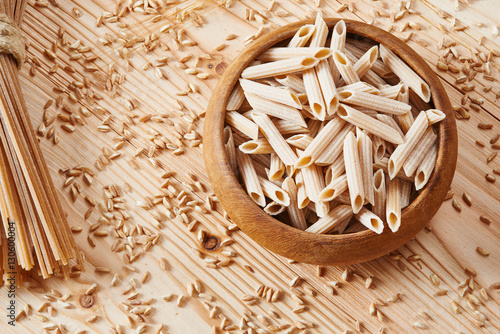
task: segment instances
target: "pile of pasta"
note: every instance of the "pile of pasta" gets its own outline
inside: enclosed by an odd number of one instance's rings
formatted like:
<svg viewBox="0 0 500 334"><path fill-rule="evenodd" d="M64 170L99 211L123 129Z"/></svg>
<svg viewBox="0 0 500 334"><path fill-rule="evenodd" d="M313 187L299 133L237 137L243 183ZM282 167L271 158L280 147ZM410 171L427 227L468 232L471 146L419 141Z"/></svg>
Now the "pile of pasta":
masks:
<svg viewBox="0 0 500 334"><path fill-rule="evenodd" d="M332 30L328 48L329 29L319 14L314 24L302 26L285 47L271 47L259 56L243 73L228 100L224 131L226 152L235 174L239 174L250 197L270 215L278 215L282 220L299 229L314 233L353 233L367 228L381 234L385 224L395 233L401 225L401 210L409 204L413 194L426 184L434 168L438 149L437 136L432 125L445 118L444 112L429 107L430 87L405 63L383 44L375 45L347 38L345 21L339 21ZM424 107L418 109L410 104L410 94L413 104Z"/></svg>

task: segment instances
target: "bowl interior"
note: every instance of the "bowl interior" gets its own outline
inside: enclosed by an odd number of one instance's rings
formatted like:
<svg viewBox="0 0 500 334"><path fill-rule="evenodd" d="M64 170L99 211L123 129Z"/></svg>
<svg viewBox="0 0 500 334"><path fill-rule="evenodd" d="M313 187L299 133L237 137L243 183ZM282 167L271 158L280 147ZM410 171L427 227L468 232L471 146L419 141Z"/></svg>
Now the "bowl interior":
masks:
<svg viewBox="0 0 500 334"><path fill-rule="evenodd" d="M254 42L235 59L225 71L212 95L205 118L203 145L207 172L214 191L222 205L234 222L248 235L258 243L276 253L296 261L324 265L334 265L358 263L379 257L401 246L415 236L430 220L440 207L451 184L456 165L458 143L455 120L450 103L445 90L436 74L419 55L403 42L394 36L376 27L357 21L345 20L348 33L372 40L376 43L383 44L399 56L423 78L431 88L432 96L432 106L445 112L447 117L438 126L439 149L435 168L427 184L402 212L402 223L400 229L394 233L386 229L380 236L370 230L350 234L334 235L314 234L296 229L269 216L253 202L239 183L232 171L225 151L223 130L226 105L229 97L243 70L260 54L269 48L290 38L303 24L313 24L312 19L291 24L270 32ZM324 19L331 31L339 19Z"/></svg>

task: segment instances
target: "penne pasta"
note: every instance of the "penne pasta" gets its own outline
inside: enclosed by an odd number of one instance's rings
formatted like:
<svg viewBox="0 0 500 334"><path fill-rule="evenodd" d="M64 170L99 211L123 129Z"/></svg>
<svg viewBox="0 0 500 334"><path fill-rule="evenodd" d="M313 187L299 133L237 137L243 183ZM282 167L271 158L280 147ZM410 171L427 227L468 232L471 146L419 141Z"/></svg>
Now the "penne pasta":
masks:
<svg viewBox="0 0 500 334"><path fill-rule="evenodd" d="M319 200L327 202L335 199L343 193L348 189L347 176L344 174L334 179L320 192L319 196Z"/></svg>
<svg viewBox="0 0 500 334"><path fill-rule="evenodd" d="M346 24L343 20L339 20L341 21L337 22L332 31L331 39L330 48L332 52L336 50L340 52L344 52L345 47L345 43L347 32ZM335 84L337 84L340 77L340 73L336 66L332 58L330 64L332 69L332 73L334 80Z"/></svg>
<svg viewBox="0 0 500 334"><path fill-rule="evenodd" d="M423 188L427 183L434 169L435 163L437 157L438 145L437 141L431 148L426 155L424 159L418 168L416 172L415 178L414 183L415 181L415 188L417 191Z"/></svg>
<svg viewBox="0 0 500 334"><path fill-rule="evenodd" d="M313 140L313 138L307 134L299 134L293 136L286 139L287 143L288 143L293 146L302 150L305 150L310 144Z"/></svg>
<svg viewBox="0 0 500 334"><path fill-rule="evenodd" d="M319 201L319 195L321 191L325 186L324 181L320 167L315 165L310 165L312 166L306 167L301 169L303 180L307 196L310 200L315 203Z"/></svg>
<svg viewBox="0 0 500 334"><path fill-rule="evenodd" d="M270 181L276 181L280 180L283 176L285 172L285 166L281 160L276 153L271 153L270 158L270 165L268 177Z"/></svg>
<svg viewBox="0 0 500 334"><path fill-rule="evenodd" d="M397 130L400 135L404 138L405 135L399 126L396 121L392 116L384 114L377 114L376 117L378 120L388 125L394 129Z"/></svg>
<svg viewBox="0 0 500 334"><path fill-rule="evenodd" d="M430 109L426 111L425 111L429 124L429 126L432 125L441 121L446 117L445 113L439 110L435 109Z"/></svg>
<svg viewBox="0 0 500 334"><path fill-rule="evenodd" d="M307 125L304 120L301 113L298 109L269 100L265 99L260 96L246 92L246 96L249 103L254 110L254 111L266 114L275 117L286 120L290 122L293 122L305 128Z"/></svg>
<svg viewBox="0 0 500 334"><path fill-rule="evenodd" d="M374 174L373 178L374 180L374 202L372 206L372 210L374 214L375 214L383 220L385 220L386 202L386 188L385 175L382 169L378 169Z"/></svg>
<svg viewBox="0 0 500 334"><path fill-rule="evenodd" d="M275 80L281 84L289 88L297 93L305 93L305 87L302 79L297 76L292 74L287 74L289 75L285 75L277 76L276 75Z"/></svg>
<svg viewBox="0 0 500 334"><path fill-rule="evenodd" d="M392 232L396 232L399 228L401 223L401 196L400 179L396 178L392 179L386 177L386 215L387 223Z"/></svg>
<svg viewBox="0 0 500 334"><path fill-rule="evenodd" d="M358 152L360 160L360 164L362 177L363 191L364 197L366 201L373 205L374 203L374 194L373 165L372 142L368 136L362 131L357 131L357 142Z"/></svg>
<svg viewBox="0 0 500 334"><path fill-rule="evenodd" d="M358 82L340 87L337 88L337 92L340 93L344 91L358 91L376 95L380 93L378 89L367 83L362 81Z"/></svg>
<svg viewBox="0 0 500 334"><path fill-rule="evenodd" d="M367 44L365 48L361 49L354 44L350 44L352 42L356 43L356 40L349 39L349 43L345 43L345 50L351 54L357 59L361 58L372 46L371 44ZM381 78L385 78L393 74L391 70L384 64L382 60L376 59L371 69L375 74Z"/></svg>
<svg viewBox="0 0 500 334"><path fill-rule="evenodd" d="M332 57L337 68L341 76L347 84L351 84L361 81L353 66L351 62L344 53L335 50Z"/></svg>
<svg viewBox="0 0 500 334"><path fill-rule="evenodd" d="M328 34L328 28L320 12L316 15L315 24L315 29L310 41L309 46L311 48L317 47L321 47L325 46Z"/></svg>
<svg viewBox="0 0 500 334"><path fill-rule="evenodd" d="M410 67L404 62L388 48L381 44L380 47L380 54L386 66L402 80L405 84L407 86L413 90L424 102L429 102L431 93L429 87L425 81Z"/></svg>
<svg viewBox="0 0 500 334"><path fill-rule="evenodd" d="M297 57L266 63L252 66L248 67L242 72L241 77L245 79L258 79L270 77L278 76L301 71L312 68L318 64L319 59L312 57Z"/></svg>
<svg viewBox="0 0 500 334"><path fill-rule="evenodd" d="M256 140L258 139L259 131L258 126L251 120L247 118L241 114L235 111L228 111L225 116L225 120L227 124L244 134L252 139Z"/></svg>
<svg viewBox="0 0 500 334"><path fill-rule="evenodd" d="M328 214L321 218L305 230L306 232L322 234L329 232L346 219L351 217L353 213L351 207L347 205L339 205L328 213Z"/></svg>
<svg viewBox="0 0 500 334"><path fill-rule="evenodd" d="M396 115L395 117L399 124L402 131L406 134L413 123L414 119L412 112L401 115ZM409 104L409 91L406 86L403 86L403 87L400 93L396 98L399 101L404 103Z"/></svg>
<svg viewBox="0 0 500 334"><path fill-rule="evenodd" d="M267 115L257 112L253 112L251 115L253 120L259 127L261 131L267 139L269 143L280 158L286 165L294 165L297 159L297 155L293 151Z"/></svg>
<svg viewBox="0 0 500 334"><path fill-rule="evenodd" d="M305 219L304 212L299 208L298 203L297 194L298 196L298 190L296 185L294 181L291 177L287 177L284 181L282 185L283 190L287 192L290 198L290 205L286 207L292 226L301 230L305 230L307 228L307 224Z"/></svg>
<svg viewBox="0 0 500 334"><path fill-rule="evenodd" d="M428 128L410 155L406 160L403 165L403 169L406 175L409 177L413 176L415 172L422 162L432 146L437 140L437 136L434 132L432 128Z"/></svg>
<svg viewBox="0 0 500 334"><path fill-rule="evenodd" d="M364 207L362 207L360 211L354 215L354 218L362 224L371 230L378 234L382 233L382 232L384 228L383 221L376 215L371 211Z"/></svg>
<svg viewBox="0 0 500 334"><path fill-rule="evenodd" d="M258 179L264 195L273 201L280 204L287 207L290 203L290 198L287 192L286 192L279 186L263 177L259 176L258 175Z"/></svg>
<svg viewBox="0 0 500 334"><path fill-rule="evenodd" d="M343 154L339 154L336 160L330 165L329 165L325 171L325 183L328 184L345 173L345 164Z"/></svg>
<svg viewBox="0 0 500 334"><path fill-rule="evenodd" d="M321 153L315 160L315 164L322 166L330 165L336 161L341 154L343 147L343 142L347 135L355 129L355 126L349 123L346 123L330 143Z"/></svg>
<svg viewBox="0 0 500 334"><path fill-rule="evenodd" d="M303 209L309 204L310 200L307 196L307 195L303 179L301 170L297 170L295 174L295 181L297 188L297 202L299 209Z"/></svg>
<svg viewBox="0 0 500 334"><path fill-rule="evenodd" d="M401 201L401 209L402 209L408 206L410 202L411 192L413 186L413 182L406 181L404 180L400 180Z"/></svg>
<svg viewBox="0 0 500 334"><path fill-rule="evenodd" d="M377 136L372 136L372 144L373 160L375 163L380 161L385 156L386 150L386 143L384 140Z"/></svg>
<svg viewBox="0 0 500 334"><path fill-rule="evenodd" d="M231 128L228 126L226 126L223 131L224 135L224 144L227 156L228 156L228 160L235 175L237 175L238 168L236 158L236 152L234 140Z"/></svg>
<svg viewBox="0 0 500 334"><path fill-rule="evenodd" d="M357 146L356 137L351 131L344 140L343 150L347 180L352 208L355 214L360 211L364 203L365 199L363 191L364 190L362 172L360 166L360 160Z"/></svg>
<svg viewBox="0 0 500 334"><path fill-rule="evenodd" d="M266 200L256 172L250 157L240 151L236 150L236 156L239 169L243 182L250 197L256 204L262 207L266 206Z"/></svg>
<svg viewBox="0 0 500 334"><path fill-rule="evenodd" d="M294 168L303 168L308 166L314 163L315 161L332 141L336 136L345 123L345 121L338 117L336 117L331 120L323 127L312 141L307 147L299 156Z"/></svg>
<svg viewBox="0 0 500 334"><path fill-rule="evenodd" d="M404 84L402 82L396 85L387 85L383 87L381 87L378 95L389 99L396 99L400 94L404 88Z"/></svg>
<svg viewBox="0 0 500 334"><path fill-rule="evenodd" d="M320 60L327 59L331 56L331 50L325 47L274 47L265 51L260 55L258 56L258 60L265 62L270 62L287 59L299 57L312 57Z"/></svg>
<svg viewBox="0 0 500 334"><path fill-rule="evenodd" d="M362 79L366 82L373 86L378 87L386 85L387 83L381 78L371 70L370 69L363 75ZM354 69L354 65L358 62L358 58L353 55L352 53L347 50L344 50L344 53L348 60L353 64ZM339 81L339 85L343 85L344 84L343 80ZM356 69L355 68L356 73L358 73ZM361 78L361 76L357 75Z"/></svg>
<svg viewBox="0 0 500 334"><path fill-rule="evenodd" d="M405 137L404 142L396 147L394 151L391 155L389 159L388 170L390 179L393 179L400 170L408 157L414 149L418 142L422 137L428 127L428 121L426 113L422 112L415 120Z"/></svg>
<svg viewBox="0 0 500 334"><path fill-rule="evenodd" d="M313 34L315 30L315 26L310 24L309 25L305 25L300 28L299 29L292 38L287 46L288 47L292 48L293 47L302 47L307 44L307 43Z"/></svg>
<svg viewBox="0 0 500 334"><path fill-rule="evenodd" d="M237 84L231 93L228 99L227 105L226 106L226 110L230 111L234 111L239 109L243 103L245 99L245 98L242 87L238 84Z"/></svg>
<svg viewBox="0 0 500 334"><path fill-rule="evenodd" d="M389 158L387 157L383 157L382 159L376 162L374 162L374 170L382 169L384 172L384 173L388 174L388 168ZM410 181L414 178L406 176L403 170L400 170L396 176L397 178L402 179L408 181Z"/></svg>
<svg viewBox="0 0 500 334"><path fill-rule="evenodd" d="M327 60L321 60L316 67L316 71L320 87L323 97L326 109L326 113L329 115L333 115L336 111L338 109L339 101L337 90L335 86L335 82L332 70Z"/></svg>
<svg viewBox="0 0 500 334"><path fill-rule="evenodd" d="M248 141L241 144L238 147L240 151L246 154L267 154L274 153L275 151L266 138L258 138L260 139Z"/></svg>
<svg viewBox="0 0 500 334"><path fill-rule="evenodd" d="M277 215L285 211L286 207L279 203L272 201L266 205L263 210L266 213L272 216Z"/></svg>
<svg viewBox="0 0 500 334"><path fill-rule="evenodd" d="M273 123L281 134L285 135L298 134L305 134L310 132L310 130L306 127L304 127L296 123L283 119L272 119Z"/></svg>
<svg viewBox="0 0 500 334"><path fill-rule="evenodd" d="M316 72L314 68L303 71L303 79L306 90L309 105L311 109L313 117L320 120L324 120L326 116L326 109L320 87Z"/></svg>
<svg viewBox="0 0 500 334"><path fill-rule="evenodd" d="M411 106L407 104L397 101L389 99L379 95L375 95L363 92L351 90L345 90L339 93L339 98L342 103L363 107L389 114L401 115L406 113L411 112Z"/></svg>
<svg viewBox="0 0 500 334"><path fill-rule="evenodd" d="M254 94L266 99L292 107L300 109L302 108L302 105L296 94L292 92L286 88L274 87L249 80L244 79L240 79L240 84L243 89L245 93L249 93Z"/></svg>
<svg viewBox="0 0 500 334"><path fill-rule="evenodd" d="M366 73L373 67L373 65L378 58L378 46L374 46L371 48L353 64L354 68L359 77L359 78L363 78Z"/></svg>
<svg viewBox="0 0 500 334"><path fill-rule="evenodd" d="M391 143L399 145L403 143L403 139L400 134L396 130L389 126L369 116L364 114L353 108L343 104L340 104L337 114L342 118L348 122L369 132Z"/></svg>

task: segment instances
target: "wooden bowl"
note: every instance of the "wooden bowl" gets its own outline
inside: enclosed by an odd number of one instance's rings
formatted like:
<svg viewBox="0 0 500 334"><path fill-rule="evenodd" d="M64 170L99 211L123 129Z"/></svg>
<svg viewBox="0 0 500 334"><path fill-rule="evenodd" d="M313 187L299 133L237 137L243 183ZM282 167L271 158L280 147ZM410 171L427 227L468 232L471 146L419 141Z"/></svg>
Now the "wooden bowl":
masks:
<svg viewBox="0 0 500 334"><path fill-rule="evenodd" d="M231 219L249 236L259 244L273 252L296 261L320 265L344 265L364 262L384 255L403 245L415 236L431 219L441 205L450 187L456 166L458 143L455 119L447 93L436 74L420 56L402 41L389 33L371 25L346 19L347 32L368 38L386 46L398 55L422 77L430 86L434 107L445 112L447 117L438 126L439 149L435 169L427 184L409 206L402 211L402 224L395 234L388 227L379 235L369 230L343 235L334 235L314 234L297 229L281 222L268 215L252 201L240 184L232 171L225 151L223 131L226 105L229 97L243 70L261 53L279 42L291 38L298 29L305 24L314 24L313 19L290 24L266 34L247 47L228 67L219 81L213 93L206 112L203 138L204 156L209 179L216 195ZM330 31L339 19L325 19Z"/></svg>

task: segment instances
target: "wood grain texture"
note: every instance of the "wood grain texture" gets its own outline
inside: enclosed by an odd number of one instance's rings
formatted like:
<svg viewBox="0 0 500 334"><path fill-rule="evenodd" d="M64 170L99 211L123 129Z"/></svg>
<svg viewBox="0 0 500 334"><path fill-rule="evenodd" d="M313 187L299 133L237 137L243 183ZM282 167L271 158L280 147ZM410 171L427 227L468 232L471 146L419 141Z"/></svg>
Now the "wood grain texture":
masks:
<svg viewBox="0 0 500 334"><path fill-rule="evenodd" d="M419 195L402 213L402 225L396 234L387 230L379 235L370 230L346 235L326 235L309 233L292 228L265 214L247 195L232 172L225 151L223 131L226 105L229 96L242 71L260 54L272 46L292 37L301 26L314 23L313 19L284 26L265 35L245 49L229 66L216 87L208 106L204 126L204 153L207 172L215 193L230 216L243 231L260 244L278 254L297 261L320 265L335 265L359 263L373 259L393 251L411 239L428 223L439 208L449 190L456 166L458 142L455 120L447 94L438 77L425 61L401 40L379 28L356 21L346 20L347 31L373 40L386 46L398 55L428 83L432 92L432 100L436 108L445 112L448 117L439 125L439 151L434 173L426 186ZM331 30L338 20L325 18L328 26ZM308 244L307 252L296 246L300 244Z"/></svg>
<svg viewBox="0 0 500 334"><path fill-rule="evenodd" d="M500 280L500 189L497 183L488 183L483 176L499 166L498 157L486 164L487 155L495 151L488 142L500 129L495 87L487 92L481 88L498 83L498 57L493 57L495 83L478 74L471 82L477 86L468 96L485 99L478 113L469 108L471 119L457 121L459 144L457 171L452 186L454 197L462 206L462 212L455 211L449 199L443 204L426 229L390 255L358 265L324 267L319 277L317 266L290 262L260 246L241 231L224 231L232 222L215 199L206 174L201 147L189 147L189 140L184 143L185 153L176 156L167 150L157 151L153 157L159 166L153 166L146 153L150 146L151 128L173 141L177 123L186 131L188 125L182 117L191 111L200 115L194 130L202 136L203 114L223 68L243 50L246 37L256 33L262 27L267 31L313 16L320 9L326 16L371 22L401 38L414 34L407 42L438 74L453 105L459 106L464 92L463 85L455 82L459 74L437 70L434 65L447 49L436 47L444 36L457 43L456 48L462 55L471 56L471 47L487 53L489 49L500 49L499 40L490 34L492 24L500 23L489 14L499 10L481 10L482 5L493 1L462 3L460 12L454 12L452 2L447 0L412 1L413 12L394 22L388 17L371 15L370 10L397 12L398 2L385 0L322 1L319 8L311 1L277 1L267 16L268 0L238 0L227 6L210 1L181 1L162 11L162 20L155 22L150 15L129 12L116 23L106 22L96 29L95 22L103 12L113 13L117 2L105 0L59 1L59 7L27 7L22 29L31 42L28 60L19 75L34 128L42 122L44 103L61 95L55 89L87 76L95 80L94 90L102 96L101 100L80 101L92 114L72 133L62 132L59 119L53 125L60 138L58 145L45 136L38 137L52 178L71 226L83 228L81 233L75 233L75 241L85 255L84 273L65 281L56 277L44 281L35 275L16 291L17 312L31 306L29 316L20 316L15 327L2 326L2 333L41 333L44 326L59 325L69 333L137 333L145 324L146 333L156 333L163 323L163 333L245 333L250 325L262 332L276 330L260 322L263 316L271 326L290 326L280 332L342 333L346 331L368 333L498 333L500 329L500 293L492 285ZM100 206L106 203L104 187L115 184L125 188L126 182L131 188L122 195L130 218L124 222L128 229L145 227L160 236L159 242L145 253L137 243L133 249L112 252L112 245L119 239L114 233L117 221L100 226L110 232L107 237L95 237L95 248L88 243L89 229L106 211ZM156 211L166 215L164 203L145 209L138 204L161 193L164 172L174 172L169 183L201 203L209 196L214 200L213 209L205 214L192 209L187 213L189 220L199 222L190 230L180 217L162 218L162 228L154 226ZM146 52L139 42L131 48L129 72L118 52L122 44L103 45L97 40L107 35L122 36L125 31L143 38L168 23L184 31L183 36L198 44L174 49L171 33L161 34L162 47ZM54 63L42 54L58 37L59 26L64 27L71 43L78 39L96 56L97 73L84 71L85 62L69 60L76 51L66 45L57 50L59 69L54 75L47 73ZM82 192L74 202L69 189L62 186L67 177L58 170L81 165L89 167L95 175L89 186L79 176L75 181L81 184ZM197 236L201 230L222 240L231 239L233 244L206 251ZM204 23L198 28L191 19L176 22L175 14L202 4L195 12L204 18ZM115 64L115 75L125 74L125 81L114 90L106 89L110 64ZM176 62L192 53L185 66L210 74L208 79L201 80L185 72ZM103 153L103 147L122 154L98 170L94 165ZM256 290L262 285L282 292L278 300L271 302L257 295ZM97 284L93 305L87 309L78 300L93 283ZM453 16L469 27L465 30L443 32L438 25L450 27ZM123 134L123 123L133 134L120 149L113 149L116 139ZM154 73L156 58L168 56L168 64L159 67L168 77L157 78ZM5 320L8 288L0 289L0 316ZM130 311L135 292L135 307L152 307L151 314L141 316ZM189 297L187 284L201 281L203 295L196 292ZM90 206L82 196L93 197L99 203L86 220L85 215ZM138 121L149 115L165 115L163 123ZM263 16L265 20L245 19L245 13L250 10ZM305 303L304 313L293 312L299 305L293 296L298 295ZM422 30L402 29L410 21L421 23ZM97 129L109 115L110 132L102 132ZM187 82L196 85L197 93L178 95L187 89ZM34 77L29 74L34 56L40 61ZM195 175L205 191L194 190L194 180L185 173ZM476 127L481 122L494 124L493 130L481 130ZM472 197L472 207L467 206L461 197L465 191ZM136 109L130 112L124 101L137 100ZM475 251L478 245L491 252L486 258ZM49 117L63 112L54 104L49 110ZM231 326L240 326L241 317L249 317L242 329L230 330ZM380 318L369 314L371 302L380 313ZM478 220L481 215L490 216L492 223L487 225ZM172 209L185 207L175 198L171 198ZM473 279L464 271L468 266L478 273ZM76 73L62 71L64 65L74 65ZM182 293L186 302L180 308L175 302ZM212 56L195 66L196 56ZM479 297L479 305L471 304L469 294ZM95 272L96 267L109 267L110 273ZM242 301L244 294L256 297L254 302ZM221 52L211 51L222 43L228 44ZM303 278L292 289L289 284L297 277ZM336 10L352 2L355 9ZM233 41L223 39L229 33L238 35ZM374 282L368 290L364 284L370 276ZM480 288L487 292L489 300L481 299ZM437 13L444 9L450 16L444 19ZM126 257L141 253L130 264ZM147 270L151 273L147 281L140 283ZM439 280L435 286L429 277L434 274ZM162 258L167 260L166 270L159 265ZM485 142L484 148L475 145L476 139ZM454 300L458 304L458 315L451 306ZM485 27L477 28L473 21L483 22ZM487 37L483 46L478 45L482 35ZM141 69L148 61L152 66L147 70ZM125 116L137 114L130 122ZM426 329L414 327L419 321ZM181 101L185 107L180 109L176 100ZM115 273L119 278L111 285ZM455 58L451 63L462 66ZM76 17L74 7L82 14ZM470 287L464 292L464 281ZM133 239L140 237L136 229Z"/></svg>

